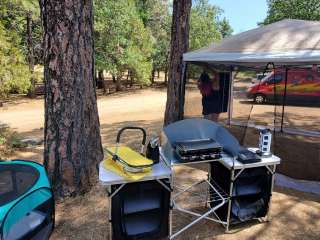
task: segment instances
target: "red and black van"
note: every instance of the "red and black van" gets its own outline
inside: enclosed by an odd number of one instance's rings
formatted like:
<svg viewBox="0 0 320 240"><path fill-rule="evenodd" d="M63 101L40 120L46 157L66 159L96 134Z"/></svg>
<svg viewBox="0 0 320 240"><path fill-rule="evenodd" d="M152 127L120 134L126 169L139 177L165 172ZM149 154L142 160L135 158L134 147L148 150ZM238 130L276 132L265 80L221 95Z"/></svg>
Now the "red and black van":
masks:
<svg viewBox="0 0 320 240"><path fill-rule="evenodd" d="M288 70L287 89L286 98L286 102L297 103L311 103L320 104L320 74L317 69L304 69L292 69ZM253 99L257 103L264 103L264 102L277 100L282 102L285 89L285 69L276 69L263 78L261 81L250 86L247 90L247 98Z"/></svg>

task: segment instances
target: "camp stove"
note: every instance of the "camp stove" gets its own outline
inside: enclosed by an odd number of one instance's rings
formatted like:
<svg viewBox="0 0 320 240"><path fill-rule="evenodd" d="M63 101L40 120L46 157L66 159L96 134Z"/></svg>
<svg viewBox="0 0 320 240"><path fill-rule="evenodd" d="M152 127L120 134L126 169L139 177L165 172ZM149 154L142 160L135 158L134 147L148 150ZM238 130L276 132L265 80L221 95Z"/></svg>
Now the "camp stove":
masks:
<svg viewBox="0 0 320 240"><path fill-rule="evenodd" d="M176 157L185 162L199 161L203 161L215 159L219 159L221 157L222 147L221 145L212 139L194 139L190 140L176 142L174 145L175 147L175 153Z"/></svg>

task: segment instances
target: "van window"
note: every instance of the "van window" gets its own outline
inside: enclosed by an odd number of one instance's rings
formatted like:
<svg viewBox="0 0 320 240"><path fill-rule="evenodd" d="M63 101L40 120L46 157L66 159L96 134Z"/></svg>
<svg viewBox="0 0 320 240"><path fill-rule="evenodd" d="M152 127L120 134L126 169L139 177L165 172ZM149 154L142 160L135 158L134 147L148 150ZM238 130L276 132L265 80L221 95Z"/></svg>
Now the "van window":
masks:
<svg viewBox="0 0 320 240"><path fill-rule="evenodd" d="M277 83L275 84L282 82L283 78L284 77L280 74L274 74L276 75L271 75L269 79L268 78L267 82L269 85L272 84Z"/></svg>

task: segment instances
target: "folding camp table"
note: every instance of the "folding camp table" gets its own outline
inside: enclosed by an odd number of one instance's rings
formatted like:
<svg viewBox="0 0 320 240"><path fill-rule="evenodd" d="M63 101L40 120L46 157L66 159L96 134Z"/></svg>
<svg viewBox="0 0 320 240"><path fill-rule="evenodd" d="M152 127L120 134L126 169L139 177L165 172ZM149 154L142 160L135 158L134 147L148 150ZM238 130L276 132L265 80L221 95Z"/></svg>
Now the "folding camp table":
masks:
<svg viewBox="0 0 320 240"><path fill-rule="evenodd" d="M267 204L267 212L265 220L268 220L271 204L272 193L274 184L274 178L277 164L280 164L281 159L277 156L273 155L266 157L262 157L260 162L243 164L237 160L227 156L228 155L224 155L219 161L225 168L229 170L229 174L230 178L228 184L229 191L227 191L228 198L227 217L226 222L221 223L225 226L227 232L229 230L231 222L231 218L232 198L236 196L234 196L234 184L237 179L250 168L252 170L260 168L265 168L271 175L270 189L267 189L267 193L270 197L269 202L265 204ZM248 148L249 151L255 152L259 149L257 148Z"/></svg>
<svg viewBox="0 0 320 240"><path fill-rule="evenodd" d="M139 182L144 182L154 180L158 182L165 190L171 192L171 187L166 184L163 181L167 179L171 180L171 169L166 166L161 162L158 163L152 166L152 170L149 174L142 178L138 180L129 180L114 173L104 168L102 161L99 166L99 180L102 185L107 186L107 191L109 199L109 213L108 218L110 223L112 222L112 208L111 204L112 200L126 184L134 183ZM112 225L110 224L110 234L109 236L112 240ZM117 189L115 191L111 191L113 186L117 186Z"/></svg>
<svg viewBox="0 0 320 240"><path fill-rule="evenodd" d="M197 218L176 232L172 233L172 213L170 216L170 239L173 239L200 221L204 219L222 224L226 229L229 232L231 208L233 189L234 188L233 183L241 174L246 169L251 168L266 167L272 175L272 180L270 194L272 193L273 188L274 176L276 165L280 163L280 158L273 155L263 159L259 162L247 164L244 164L236 160L236 158L230 156L225 153L222 153L221 157L222 158L202 161L182 162L176 158L168 159L160 147L160 158L171 167L192 164L193 166L206 163L209 164L208 173L208 178L196 181L192 184L186 187L182 188L175 186L175 174L172 173L172 186L178 191L172 196L171 201L172 208L185 213L195 216ZM231 176L229 188L229 191L225 191L221 186L212 179L210 168L210 164L215 162L218 162L224 165L231 172L230 176ZM200 206L204 204L207 208L204 213L200 213L181 207L177 200L183 193L187 193L190 195L182 201L186 202L195 203ZM227 220L222 220L215 212L225 204L228 204L227 213ZM190 189L196 187L199 191L197 192ZM207 185L201 190L200 184ZM248 150L254 151L258 149L252 148ZM270 202L269 204L269 210L270 208ZM234 173L238 170L236 174Z"/></svg>

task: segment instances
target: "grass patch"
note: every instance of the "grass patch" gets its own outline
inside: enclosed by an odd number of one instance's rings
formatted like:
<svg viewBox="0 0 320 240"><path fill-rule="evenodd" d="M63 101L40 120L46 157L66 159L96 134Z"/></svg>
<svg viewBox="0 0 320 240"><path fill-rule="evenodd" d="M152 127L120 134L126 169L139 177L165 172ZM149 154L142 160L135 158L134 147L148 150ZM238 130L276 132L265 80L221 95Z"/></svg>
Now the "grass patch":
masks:
<svg viewBox="0 0 320 240"><path fill-rule="evenodd" d="M26 144L21 141L22 140L18 133L14 131L9 127L6 125L0 125L0 160L3 159L14 152L16 150L14 149L26 147Z"/></svg>

